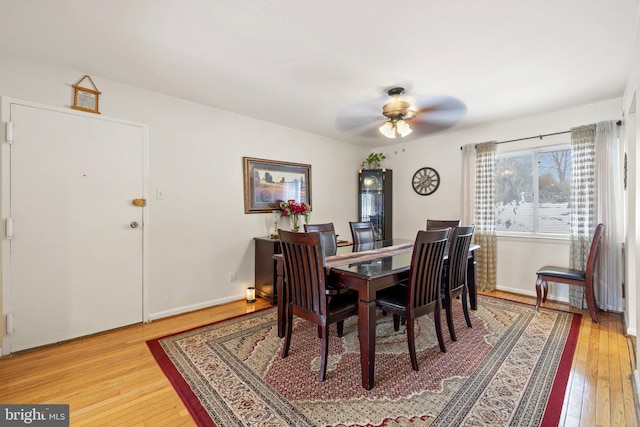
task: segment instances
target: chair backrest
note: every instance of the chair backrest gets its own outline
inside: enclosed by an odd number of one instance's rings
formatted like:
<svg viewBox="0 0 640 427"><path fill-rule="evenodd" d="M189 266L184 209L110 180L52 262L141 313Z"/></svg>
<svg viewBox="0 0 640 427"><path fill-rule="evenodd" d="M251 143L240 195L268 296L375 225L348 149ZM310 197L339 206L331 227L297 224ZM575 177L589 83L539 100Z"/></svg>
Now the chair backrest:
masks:
<svg viewBox="0 0 640 427"><path fill-rule="evenodd" d="M444 257L450 229L432 231L418 231L413 251L409 274L407 311L414 317L430 312L440 298L440 288L442 280L442 269L444 261Z"/></svg>
<svg viewBox="0 0 640 427"><path fill-rule="evenodd" d="M475 226L455 227L451 233L448 256L448 264L446 285L449 292L452 292L462 287L466 282L466 276L470 244L472 240Z"/></svg>
<svg viewBox="0 0 640 427"><path fill-rule="evenodd" d="M325 253L325 255L335 255L337 246L337 239L333 223L325 223L321 224L305 224L304 228L306 232L318 232L320 233Z"/></svg>
<svg viewBox="0 0 640 427"><path fill-rule="evenodd" d="M296 315L317 323L327 314L326 303L326 277L323 251L320 233L301 233L291 232L279 229L279 233L284 262L287 303L292 304L292 310Z"/></svg>
<svg viewBox="0 0 640 427"><path fill-rule="evenodd" d="M375 242L375 233L372 221L366 221L364 222L349 222L350 227L353 241L354 245L358 245L366 243L370 243Z"/></svg>
<svg viewBox="0 0 640 427"><path fill-rule="evenodd" d="M460 220L435 220L427 219L426 224L426 230L437 230L456 227L460 225Z"/></svg>
<svg viewBox="0 0 640 427"><path fill-rule="evenodd" d="M598 256L601 244L602 234L605 226L601 223L596 226L590 249L589 255L587 261L586 268L585 272L586 280L590 280L592 279L596 261Z"/></svg>

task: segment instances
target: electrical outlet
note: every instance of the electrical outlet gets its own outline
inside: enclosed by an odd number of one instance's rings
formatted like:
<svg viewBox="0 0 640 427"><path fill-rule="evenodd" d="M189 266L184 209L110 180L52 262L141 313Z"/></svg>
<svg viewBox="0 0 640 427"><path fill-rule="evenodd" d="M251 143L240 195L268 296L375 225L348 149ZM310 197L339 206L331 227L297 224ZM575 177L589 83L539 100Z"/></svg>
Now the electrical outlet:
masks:
<svg viewBox="0 0 640 427"><path fill-rule="evenodd" d="M230 272L229 275L229 282L234 283L232 282L236 282L237 278L237 276L236 272Z"/></svg>

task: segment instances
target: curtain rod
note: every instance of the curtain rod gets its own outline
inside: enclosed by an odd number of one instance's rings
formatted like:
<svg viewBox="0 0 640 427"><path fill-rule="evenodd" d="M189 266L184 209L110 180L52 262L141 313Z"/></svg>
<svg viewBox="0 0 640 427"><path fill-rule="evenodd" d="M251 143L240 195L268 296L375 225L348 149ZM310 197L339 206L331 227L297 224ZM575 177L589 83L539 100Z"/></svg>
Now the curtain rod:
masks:
<svg viewBox="0 0 640 427"><path fill-rule="evenodd" d="M521 138L502 141L500 141L496 142L496 145L499 144L526 140L538 138L542 139L544 137L569 133L572 131L570 130L568 131L557 132L555 133L543 134L534 136ZM619 119L616 123L617 126L619 126L623 123ZM461 151L464 147L460 147Z"/></svg>
<svg viewBox="0 0 640 427"><path fill-rule="evenodd" d="M570 130L568 131L557 132L555 133L543 134L535 136L509 140L496 142L496 144L499 144L513 142L525 140L538 138L542 139L544 137L569 133L572 131ZM619 126L623 123L619 119L616 123L617 126Z"/></svg>
<svg viewBox="0 0 640 427"><path fill-rule="evenodd" d="M538 138L543 139L541 138L545 137L562 134L570 133L572 131L567 131L557 132L555 133L543 134L535 136L528 137L501 141L496 142L496 145L499 144L526 140Z"/></svg>

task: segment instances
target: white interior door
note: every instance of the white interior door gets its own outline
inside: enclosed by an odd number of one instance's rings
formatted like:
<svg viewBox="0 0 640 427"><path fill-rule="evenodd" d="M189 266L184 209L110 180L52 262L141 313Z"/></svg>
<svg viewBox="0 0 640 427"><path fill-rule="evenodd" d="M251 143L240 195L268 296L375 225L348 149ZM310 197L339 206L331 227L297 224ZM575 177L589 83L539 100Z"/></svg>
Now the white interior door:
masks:
<svg viewBox="0 0 640 427"><path fill-rule="evenodd" d="M132 199L144 197L144 162L146 158L146 127L65 110L12 103L10 109L14 140L10 147L10 214L13 224L13 236L10 242L10 279L8 301L2 302L12 317L13 331L9 336L10 352L60 341L143 321L143 208L133 206Z"/></svg>

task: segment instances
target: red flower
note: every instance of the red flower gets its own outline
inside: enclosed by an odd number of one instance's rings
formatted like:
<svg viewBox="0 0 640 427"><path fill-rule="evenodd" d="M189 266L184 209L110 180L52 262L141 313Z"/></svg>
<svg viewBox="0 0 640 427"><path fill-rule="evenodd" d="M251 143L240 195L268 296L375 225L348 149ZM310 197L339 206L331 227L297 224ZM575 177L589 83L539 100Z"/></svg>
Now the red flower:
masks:
<svg viewBox="0 0 640 427"><path fill-rule="evenodd" d="M285 202L280 202L280 208L282 215L286 217L292 215L301 215L307 213L309 210L309 206L303 202L297 203L292 199Z"/></svg>

